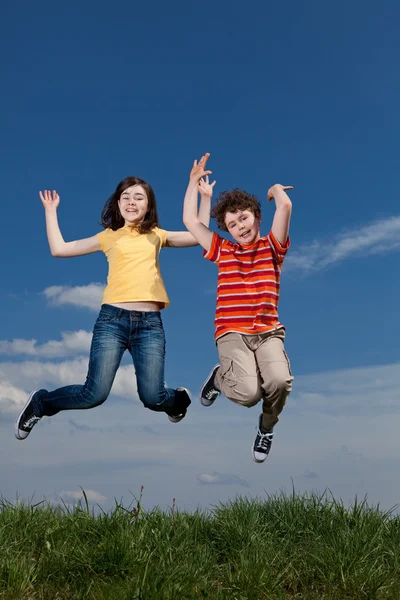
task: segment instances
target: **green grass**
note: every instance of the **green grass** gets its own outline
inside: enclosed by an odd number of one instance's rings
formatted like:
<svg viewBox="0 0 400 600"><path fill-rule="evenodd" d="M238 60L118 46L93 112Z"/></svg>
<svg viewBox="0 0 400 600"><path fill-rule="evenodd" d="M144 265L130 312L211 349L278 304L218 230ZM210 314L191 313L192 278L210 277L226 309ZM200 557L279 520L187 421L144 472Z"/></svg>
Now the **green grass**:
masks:
<svg viewBox="0 0 400 600"><path fill-rule="evenodd" d="M178 511L175 506L167 513L155 508L152 512L143 512L140 501L127 508L117 503L109 514L101 511L94 514L85 503L71 509L43 504L35 505L0 503L0 599L84 600L226 600L302 599L307 600L367 599L372 600L400 599L400 517L356 501L348 508L327 494L300 496L294 492L289 497L283 494L256 501L242 497L208 511L186 513Z"/></svg>

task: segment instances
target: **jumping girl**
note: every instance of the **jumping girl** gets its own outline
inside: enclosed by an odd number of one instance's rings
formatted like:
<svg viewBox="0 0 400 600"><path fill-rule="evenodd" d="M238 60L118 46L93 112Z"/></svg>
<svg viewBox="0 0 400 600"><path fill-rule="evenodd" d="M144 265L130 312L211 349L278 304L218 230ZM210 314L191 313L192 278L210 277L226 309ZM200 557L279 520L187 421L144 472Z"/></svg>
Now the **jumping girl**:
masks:
<svg viewBox="0 0 400 600"><path fill-rule="evenodd" d="M106 255L109 265L108 278L100 312L94 327L87 378L85 385L70 385L50 392L43 389L32 392L15 423L15 435L18 440L26 439L34 426L43 416L52 416L63 410L94 408L104 402L108 397L125 349L130 351L136 373L138 395L144 406L154 411L165 412L173 424L182 421L191 402L187 389L180 387L176 389L166 388L164 382L165 338L160 311L170 304L160 271L159 254L162 247L185 247L194 246L198 243L188 231L170 232L159 228L155 194L149 184L136 177L129 177L120 182L102 210L103 231L92 237L65 243L58 224L57 211L60 199L56 191L51 192L47 190L39 194L45 210L47 235L52 256L71 257L84 255L102 250ZM207 183L202 189L199 219L208 227L212 189ZM203 156L193 168L203 172L208 156Z"/></svg>

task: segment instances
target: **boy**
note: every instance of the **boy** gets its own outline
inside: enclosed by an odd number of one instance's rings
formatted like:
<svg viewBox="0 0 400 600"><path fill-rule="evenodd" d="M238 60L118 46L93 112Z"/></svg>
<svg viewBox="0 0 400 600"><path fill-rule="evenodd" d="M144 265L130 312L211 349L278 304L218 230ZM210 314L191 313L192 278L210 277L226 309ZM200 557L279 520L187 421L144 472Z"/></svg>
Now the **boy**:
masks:
<svg viewBox="0 0 400 600"><path fill-rule="evenodd" d="M292 204L285 191L294 188L277 184L268 189L268 200L275 200L276 208L271 230L268 236L260 237L261 208L258 198L242 190L237 189L220 193L210 215L216 219L219 228L230 233L235 242L229 241L212 232L199 221L197 214L197 193L209 185L208 176L212 171L205 171L208 153L201 169L195 160L191 173L189 184L185 195L183 220L186 227L203 247L205 257L219 266L215 323L215 336L220 362L212 370L201 390L201 404L210 407L221 393L234 402L247 407L255 406L262 398L262 410L252 451L254 462L263 463L269 454L273 438L273 429L291 391L293 378L288 358L284 350L285 328L279 321L277 312L282 264L290 243L288 236Z"/></svg>

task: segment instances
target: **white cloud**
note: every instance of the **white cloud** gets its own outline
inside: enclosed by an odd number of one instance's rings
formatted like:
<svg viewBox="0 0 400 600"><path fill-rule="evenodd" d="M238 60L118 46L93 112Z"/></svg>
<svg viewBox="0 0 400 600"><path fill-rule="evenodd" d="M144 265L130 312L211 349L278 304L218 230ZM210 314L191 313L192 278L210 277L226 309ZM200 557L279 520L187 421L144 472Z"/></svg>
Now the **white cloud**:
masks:
<svg viewBox="0 0 400 600"><path fill-rule="evenodd" d="M205 485L219 484L228 485L234 484L239 485L245 487L250 487L247 481L233 474L213 472L212 474L206 473L199 474L197 477L198 482Z"/></svg>
<svg viewBox="0 0 400 600"><path fill-rule="evenodd" d="M58 497L64 500L79 501L84 501L84 495L82 490L72 490L68 491L64 490L57 494ZM108 499L98 492L93 490L84 490L86 497L89 502L95 502L97 503L104 502Z"/></svg>
<svg viewBox="0 0 400 600"><path fill-rule="evenodd" d="M60 358L81 353L87 353L90 348L92 333L84 330L69 332L61 332L61 340L50 340L43 344L38 344L37 340L33 339L32 340L16 339L10 341L6 340L0 340L0 354L15 355L27 355L48 358Z"/></svg>
<svg viewBox="0 0 400 600"><path fill-rule="evenodd" d="M26 401L28 395L32 390L42 388L51 390L67 385L84 383L87 375L88 358L79 358L60 362L40 361L6 362L0 363L0 412L12 413L18 410ZM120 367L115 378L111 393L119 397L137 400L137 391L135 373L132 365Z"/></svg>
<svg viewBox="0 0 400 600"><path fill-rule="evenodd" d="M353 412L362 410L364 414L379 411L383 408L389 408L393 411L400 409L400 384L399 379L400 363L385 365L371 366L333 371L307 375L297 376L295 380L293 398L296 406L314 411L325 412L331 414L349 414Z"/></svg>
<svg viewBox="0 0 400 600"><path fill-rule="evenodd" d="M91 283L85 286L52 286L45 289L43 293L51 305L57 306L66 305L71 305L88 308L96 311L100 308L105 285L98 283Z"/></svg>
<svg viewBox="0 0 400 600"><path fill-rule="evenodd" d="M23 406L27 399L27 393L20 388L12 384L8 381L3 379L3 376L0 376L0 413L3 409L3 411L9 413L13 413L19 408Z"/></svg>
<svg viewBox="0 0 400 600"><path fill-rule="evenodd" d="M387 253L400 248L400 216L393 216L356 228L350 229L334 236L331 240L314 240L307 245L299 248L289 254L285 265L285 269L301 271L307 273L320 270L349 258L362 256L362 257Z"/></svg>

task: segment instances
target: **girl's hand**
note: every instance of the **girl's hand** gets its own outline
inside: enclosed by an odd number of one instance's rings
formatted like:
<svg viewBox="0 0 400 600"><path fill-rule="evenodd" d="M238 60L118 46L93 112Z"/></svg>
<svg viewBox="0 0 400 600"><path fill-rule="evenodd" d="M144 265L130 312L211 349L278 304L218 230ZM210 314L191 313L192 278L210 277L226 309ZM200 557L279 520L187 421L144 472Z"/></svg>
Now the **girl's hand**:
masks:
<svg viewBox="0 0 400 600"><path fill-rule="evenodd" d="M49 190L45 190L44 192L40 191L39 194L40 197L44 207L47 210L56 210L58 207L60 202L60 198L57 192L54 189L51 193Z"/></svg>
<svg viewBox="0 0 400 600"><path fill-rule="evenodd" d="M210 184L208 175L207 174L205 179L201 178L198 184L198 189L201 195L212 199L213 189L216 183L216 181Z"/></svg>
<svg viewBox="0 0 400 600"><path fill-rule="evenodd" d="M280 184L276 184L271 187L270 187L268 191L267 196L268 201L270 201L274 198L276 193L280 190L284 191L293 189L293 186L284 186Z"/></svg>
<svg viewBox="0 0 400 600"><path fill-rule="evenodd" d="M207 154L203 155L199 161L195 160L190 174L190 181L193 182L198 183L201 178L212 173L211 171L205 171L206 164L210 154L206 153Z"/></svg>

